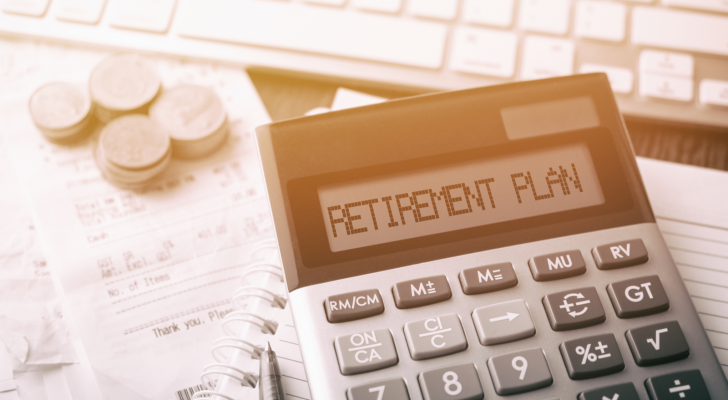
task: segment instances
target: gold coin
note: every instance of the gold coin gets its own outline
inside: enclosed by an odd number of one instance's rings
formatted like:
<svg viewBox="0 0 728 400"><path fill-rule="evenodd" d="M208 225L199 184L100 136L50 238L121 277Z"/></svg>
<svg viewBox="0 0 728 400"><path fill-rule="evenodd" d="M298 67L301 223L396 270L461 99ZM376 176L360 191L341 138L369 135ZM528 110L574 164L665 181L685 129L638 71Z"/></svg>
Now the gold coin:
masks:
<svg viewBox="0 0 728 400"><path fill-rule="evenodd" d="M43 130L57 131L61 135L66 131L76 132L74 127L82 122L89 115L91 108L91 102L89 96L77 86L68 83L54 82L45 85L38 89L31 97L29 103L30 114L36 126Z"/></svg>
<svg viewBox="0 0 728 400"><path fill-rule="evenodd" d="M185 85L176 87L164 92L160 97L150 108L150 117L161 126L169 131L172 140L191 141L202 140L215 133L225 123L227 115L224 107L220 99L214 91L206 87L191 85Z"/></svg>
<svg viewBox="0 0 728 400"><path fill-rule="evenodd" d="M114 120L101 131L99 145L107 161L121 168L128 169L145 169L161 162L170 149L170 138L167 132L151 120L147 115L131 114Z"/></svg>
<svg viewBox="0 0 728 400"><path fill-rule="evenodd" d="M155 64L147 58L134 54L120 54L110 56L103 60L92 72L89 83L89 88L92 99L100 106L111 111L132 111L144 107L156 96L160 88L161 80Z"/></svg>

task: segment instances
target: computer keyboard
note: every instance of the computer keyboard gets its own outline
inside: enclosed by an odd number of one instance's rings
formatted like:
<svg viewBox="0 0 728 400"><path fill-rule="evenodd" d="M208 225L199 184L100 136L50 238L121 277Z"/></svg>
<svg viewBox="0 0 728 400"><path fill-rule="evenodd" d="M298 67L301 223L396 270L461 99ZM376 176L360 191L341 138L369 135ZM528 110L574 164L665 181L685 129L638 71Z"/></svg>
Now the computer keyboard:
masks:
<svg viewBox="0 0 728 400"><path fill-rule="evenodd" d="M633 117L728 128L728 0L287 0L1 0L0 34L25 36L253 66L330 77L388 87L406 87L427 90L447 90L598 71L607 72L622 113Z"/></svg>

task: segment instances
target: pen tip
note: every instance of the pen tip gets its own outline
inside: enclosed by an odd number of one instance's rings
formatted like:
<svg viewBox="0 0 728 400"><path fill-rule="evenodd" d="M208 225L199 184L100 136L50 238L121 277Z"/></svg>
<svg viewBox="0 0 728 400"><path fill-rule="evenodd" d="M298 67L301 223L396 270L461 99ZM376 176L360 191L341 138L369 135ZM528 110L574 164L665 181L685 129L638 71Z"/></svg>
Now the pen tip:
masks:
<svg viewBox="0 0 728 400"><path fill-rule="evenodd" d="M268 342L266 342L266 345L264 350L266 351L270 351L271 349L270 343Z"/></svg>

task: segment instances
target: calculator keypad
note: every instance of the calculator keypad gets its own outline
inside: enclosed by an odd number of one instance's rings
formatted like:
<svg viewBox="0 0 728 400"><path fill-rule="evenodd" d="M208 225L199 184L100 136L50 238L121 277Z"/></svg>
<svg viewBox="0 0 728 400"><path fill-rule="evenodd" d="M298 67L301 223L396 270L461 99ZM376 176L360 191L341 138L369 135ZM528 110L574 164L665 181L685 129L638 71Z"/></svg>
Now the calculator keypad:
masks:
<svg viewBox="0 0 728 400"><path fill-rule="evenodd" d="M582 328L598 324L604 322L606 318L596 288L592 287L586 287L550 294L544 297L543 301L546 312L551 325L552 329L556 331L563 331Z"/></svg>
<svg viewBox="0 0 728 400"><path fill-rule="evenodd" d="M625 366L614 335L610 333L568 341L561 344L560 350L570 378L575 380L592 378L606 375L618 372L624 369Z"/></svg>
<svg viewBox="0 0 728 400"><path fill-rule="evenodd" d="M630 318L643 316L657 313L665 311L669 308L669 301L662 283L657 275L643 277L626 280L610 284L607 289L610 299L619 318Z"/></svg>
<svg viewBox="0 0 728 400"><path fill-rule="evenodd" d="M335 341L335 347L339 364L340 370L343 375L348 375L371 371L397 364L398 359L391 333L387 328L378 330L368 331L337 337Z"/></svg>
<svg viewBox="0 0 728 400"><path fill-rule="evenodd" d="M463 270L459 275L459 279L464 293L468 295L487 293L509 288L517 285L518 280L511 262L503 263L472 268Z"/></svg>
<svg viewBox="0 0 728 400"><path fill-rule="evenodd" d="M535 329L528 308L524 300L514 300L475 309L472 315L481 345L492 345L509 342L522 339L535 335Z"/></svg>
<svg viewBox="0 0 728 400"><path fill-rule="evenodd" d="M542 348L533 348L514 352L490 358L487 363L496 391L499 395L510 395L534 390L551 385L553 379Z"/></svg>
<svg viewBox="0 0 728 400"><path fill-rule="evenodd" d="M419 381L423 396L425 400L438 400L442 399L455 400L478 400L483 399L484 394L476 368L472 363L450 366L427 371L420 374Z"/></svg>
<svg viewBox="0 0 728 400"><path fill-rule="evenodd" d="M688 357L690 353L689 347L677 320L651 325L627 331L626 336L629 345L637 365L646 366L661 364L674 361Z"/></svg>
<svg viewBox="0 0 728 400"><path fill-rule="evenodd" d="M595 247L592 251L597 267L602 270L607 270L628 267L645 263L648 259L646 247L641 239L634 239L625 241L617 242Z"/></svg>
<svg viewBox="0 0 728 400"><path fill-rule="evenodd" d="M348 400L409 400L409 395L404 380L400 378L378 381L350 388L347 391Z"/></svg>
<svg viewBox="0 0 728 400"><path fill-rule="evenodd" d="M447 278L443 275L439 275L425 278L416 279L398 283L394 286L393 290L396 306L401 309L405 309L423 306L440 302L451 298L451 290Z"/></svg>
<svg viewBox="0 0 728 400"><path fill-rule="evenodd" d="M577 400L604 400L605 398L609 400L615 399L616 400L641 400L635 388L634 384L630 383L626 383L622 384L614 385L591 390L580 393Z"/></svg>
<svg viewBox="0 0 728 400"><path fill-rule="evenodd" d="M443 356L467 349L467 342L461 326L460 320L456 314L448 314L431 318L408 323L405 326L405 334L412 359L416 360L420 360Z"/></svg>
<svg viewBox="0 0 728 400"><path fill-rule="evenodd" d="M560 252L534 257L530 260L529 264L533 277L537 281L548 281L566 278L584 274L586 271L586 265L581 253L579 250L572 250L568 251Z"/></svg>

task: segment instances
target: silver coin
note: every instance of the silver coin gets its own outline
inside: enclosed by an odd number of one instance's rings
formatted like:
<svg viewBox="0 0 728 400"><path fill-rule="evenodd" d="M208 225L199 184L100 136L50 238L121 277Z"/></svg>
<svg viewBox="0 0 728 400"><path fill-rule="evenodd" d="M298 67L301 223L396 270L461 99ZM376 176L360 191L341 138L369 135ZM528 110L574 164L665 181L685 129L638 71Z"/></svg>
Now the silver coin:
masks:
<svg viewBox="0 0 728 400"><path fill-rule="evenodd" d="M95 160L102 175L107 181L121 188L130 189L138 188L148 184L163 173L166 169L171 159L171 148L159 163L147 169L139 170L127 170L114 165L108 162L101 146L98 146L94 155Z"/></svg>
<svg viewBox="0 0 728 400"><path fill-rule="evenodd" d="M99 145L107 161L121 168L130 169L145 169L161 162L169 151L171 145L168 133L151 120L147 115L131 114L114 120L101 131Z"/></svg>
<svg viewBox="0 0 728 400"><path fill-rule="evenodd" d="M103 60L92 72L89 83L89 88L92 99L99 105L107 110L120 111L132 111L144 107L157 95L161 84L161 79L154 62L142 56L134 54L119 54L110 56Z"/></svg>
<svg viewBox="0 0 728 400"><path fill-rule="evenodd" d="M164 92L154 103L150 108L149 113L150 117L161 126L168 130L173 141L196 141L203 140L216 133L226 121L227 114L221 100L214 91L206 87L191 85L183 85Z"/></svg>
<svg viewBox="0 0 728 400"><path fill-rule="evenodd" d="M56 131L61 137L66 132L75 133L77 125L83 122L90 113L91 103L89 96L77 86L69 83L55 82L44 85L31 96L29 103L30 114L35 124L42 130Z"/></svg>

